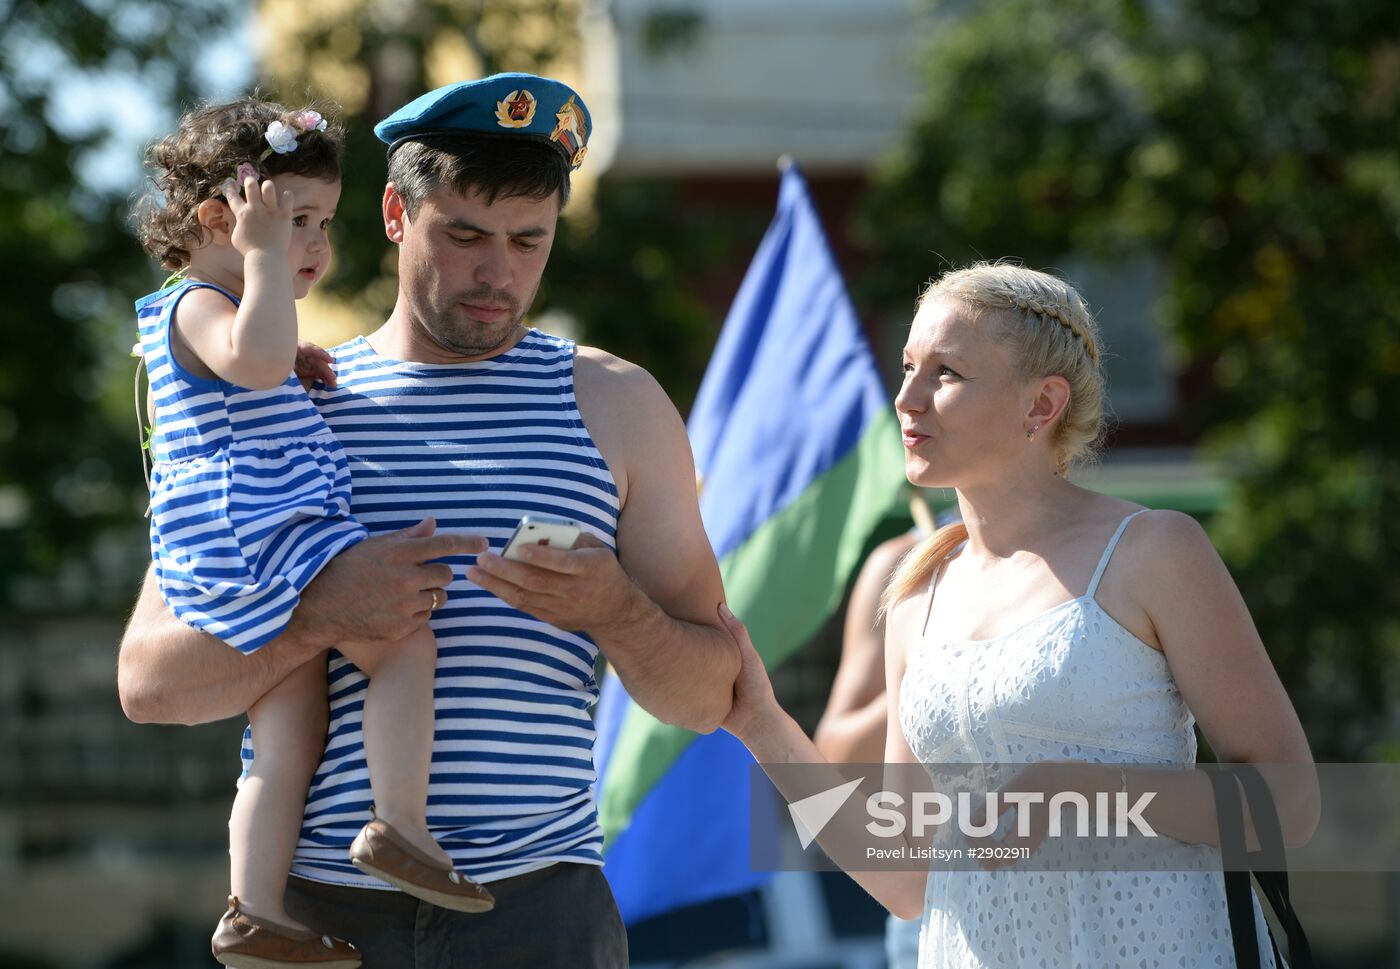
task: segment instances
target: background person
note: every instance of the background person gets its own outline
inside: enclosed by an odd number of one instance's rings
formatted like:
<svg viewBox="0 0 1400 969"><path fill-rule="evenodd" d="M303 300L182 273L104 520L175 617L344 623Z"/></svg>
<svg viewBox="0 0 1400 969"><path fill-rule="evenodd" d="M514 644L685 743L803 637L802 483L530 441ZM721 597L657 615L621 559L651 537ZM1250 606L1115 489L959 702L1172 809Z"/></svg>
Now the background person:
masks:
<svg viewBox="0 0 1400 969"><path fill-rule="evenodd" d="M880 606L881 596L903 557L917 545L922 533L916 528L880 543L867 557L851 590L844 621L841 657L827 705L813 735L813 742L824 759L837 764L879 764L884 754L888 714L885 685L884 638L886 621ZM885 946L889 969L913 969L917 962L920 919L905 920L890 913L886 923Z"/></svg>

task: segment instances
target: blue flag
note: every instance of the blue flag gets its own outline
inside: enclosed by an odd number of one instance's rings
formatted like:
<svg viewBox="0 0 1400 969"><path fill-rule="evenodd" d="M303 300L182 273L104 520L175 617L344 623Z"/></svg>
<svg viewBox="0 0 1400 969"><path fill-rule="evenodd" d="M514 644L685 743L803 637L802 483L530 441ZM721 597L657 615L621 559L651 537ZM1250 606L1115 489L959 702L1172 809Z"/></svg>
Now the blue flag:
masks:
<svg viewBox="0 0 1400 969"><path fill-rule="evenodd" d="M886 516L898 512L904 484L903 453L897 419L801 175L791 164L783 172L778 209L728 314L687 425L697 467L701 514L721 568L728 604L746 625L770 669L812 636L838 606L872 531ZM660 723L633 703L614 675L605 682L598 717L597 751L606 874L627 924L677 908L738 893L761 885L769 874L749 869L749 753L723 731L703 737Z"/></svg>

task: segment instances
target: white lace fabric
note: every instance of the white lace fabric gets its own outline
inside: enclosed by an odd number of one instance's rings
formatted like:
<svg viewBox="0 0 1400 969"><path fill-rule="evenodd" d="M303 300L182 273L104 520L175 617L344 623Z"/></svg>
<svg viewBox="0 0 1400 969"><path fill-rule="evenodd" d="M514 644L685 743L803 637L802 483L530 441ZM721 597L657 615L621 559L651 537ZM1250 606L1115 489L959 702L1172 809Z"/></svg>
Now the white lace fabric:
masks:
<svg viewBox="0 0 1400 969"><path fill-rule="evenodd" d="M935 640L926 633L910 647L899 696L899 724L912 751L922 764L1020 764L1048 760L1078 760L1092 763L1173 766L1194 764L1197 750L1192 716L1173 680L1164 654L1135 637L1100 606L1094 595L1116 545L1135 513L1124 518L1107 546L1085 595L1040 613L1010 632L985 640ZM1234 961L1222 876L1219 871L954 871L934 869L927 882L919 961L920 969L1007 969L1012 966L1057 969L1229 967ZM1255 901L1262 967L1275 967L1262 915ZM1209 850L1182 844L1183 853ZM930 605L938 574L927 591Z"/></svg>

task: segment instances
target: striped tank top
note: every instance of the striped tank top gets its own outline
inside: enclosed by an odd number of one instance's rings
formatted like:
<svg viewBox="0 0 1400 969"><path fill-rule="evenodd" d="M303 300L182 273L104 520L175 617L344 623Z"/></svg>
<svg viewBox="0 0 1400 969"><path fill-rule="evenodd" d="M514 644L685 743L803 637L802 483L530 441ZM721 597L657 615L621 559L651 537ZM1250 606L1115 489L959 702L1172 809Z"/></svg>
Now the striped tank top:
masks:
<svg viewBox="0 0 1400 969"><path fill-rule="evenodd" d="M513 349L488 360L449 365L430 365L386 359L361 337L334 349L337 388L313 387L312 399L348 454L353 481L353 514L374 534L395 531L431 515L440 530L484 536L498 553L525 513L571 518L614 549L619 506L614 479L582 422L573 391L574 343L532 329ZM601 835L594 802L593 723L596 647L588 637L556 628L507 605L464 577L472 555L449 560L455 573L446 602L430 619L439 646L435 688L436 724L428 802L429 828L460 869L485 882L520 874L560 861L601 864ZM345 852L370 813L371 795L360 727L367 678L335 651L329 663L330 726L326 752L312 782L293 872L313 880L372 888L385 887L350 866Z"/></svg>
<svg viewBox="0 0 1400 969"><path fill-rule="evenodd" d="M151 543L154 570L162 595L178 618L250 653L282 633L305 587L336 553L366 537L365 529L349 517L351 479L344 452L289 367L287 379L274 389L256 390L197 375L182 367L170 348L175 309L186 294L200 288L215 290L237 305L238 299L223 289L203 282L185 281L136 301L141 350L155 409L151 477Z"/></svg>

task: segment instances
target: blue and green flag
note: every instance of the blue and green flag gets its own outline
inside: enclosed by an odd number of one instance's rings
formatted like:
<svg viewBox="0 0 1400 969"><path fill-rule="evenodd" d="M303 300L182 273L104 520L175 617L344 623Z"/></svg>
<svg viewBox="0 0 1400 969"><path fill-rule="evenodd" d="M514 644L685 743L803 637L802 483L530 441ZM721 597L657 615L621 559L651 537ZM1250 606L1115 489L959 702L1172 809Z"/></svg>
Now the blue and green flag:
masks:
<svg viewBox="0 0 1400 969"><path fill-rule="evenodd" d="M872 532L885 517L899 512L905 479L898 420L797 166L788 164L782 176L778 209L728 314L688 422L688 431L696 460L701 514L722 572L728 604L745 623L770 670L811 637L838 606ZM704 736L663 724L632 702L615 676L608 677L599 709L597 751L606 873L627 924L680 907L751 890L768 877L749 868L748 752L727 733Z"/></svg>

